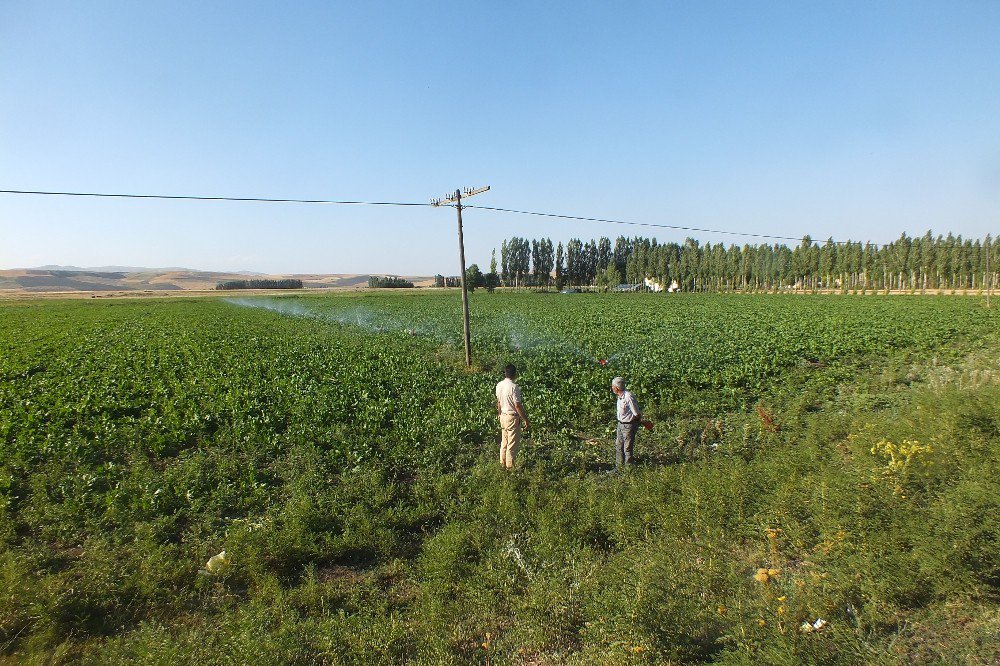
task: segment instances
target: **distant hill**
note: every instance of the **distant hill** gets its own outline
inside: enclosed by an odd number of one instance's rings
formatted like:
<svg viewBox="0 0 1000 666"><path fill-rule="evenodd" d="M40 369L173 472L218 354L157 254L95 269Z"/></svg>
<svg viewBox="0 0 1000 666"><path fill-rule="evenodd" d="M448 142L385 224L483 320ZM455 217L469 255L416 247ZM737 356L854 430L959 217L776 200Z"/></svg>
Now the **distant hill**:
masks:
<svg viewBox="0 0 1000 666"><path fill-rule="evenodd" d="M198 272L191 269L178 267L156 268L140 267L120 266L84 267L53 265L46 265L26 270L46 270L71 272L128 273L149 273L176 272L180 271L191 272Z"/></svg>
<svg viewBox="0 0 1000 666"><path fill-rule="evenodd" d="M260 279L301 279L304 289L357 289L367 287L370 274L282 274L272 275L246 271L236 272L199 271L181 268L151 268L122 266L82 267L49 265L36 268L0 270L0 294L43 293L130 292L172 292L214 290L219 282L243 279L249 276ZM419 276L402 276L418 286L433 286L433 277Z"/></svg>

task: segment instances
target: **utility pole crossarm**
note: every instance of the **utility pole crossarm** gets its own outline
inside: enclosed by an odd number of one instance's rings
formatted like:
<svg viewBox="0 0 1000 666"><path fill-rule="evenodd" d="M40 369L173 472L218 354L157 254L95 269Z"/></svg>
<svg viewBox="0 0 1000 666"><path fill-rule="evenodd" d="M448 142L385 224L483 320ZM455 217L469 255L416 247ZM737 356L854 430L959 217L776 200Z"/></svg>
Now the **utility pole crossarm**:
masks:
<svg viewBox="0 0 1000 666"><path fill-rule="evenodd" d="M460 204L461 198L467 198L490 190L490 185L478 188L466 188L460 191L456 190L456 192L439 199L432 199L431 204L436 207L454 204Z"/></svg>

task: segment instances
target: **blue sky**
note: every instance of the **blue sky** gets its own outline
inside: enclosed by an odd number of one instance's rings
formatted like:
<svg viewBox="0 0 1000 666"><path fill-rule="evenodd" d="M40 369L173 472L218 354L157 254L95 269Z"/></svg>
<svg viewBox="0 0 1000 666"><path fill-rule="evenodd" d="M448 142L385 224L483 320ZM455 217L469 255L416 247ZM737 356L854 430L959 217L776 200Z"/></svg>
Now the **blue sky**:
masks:
<svg viewBox="0 0 1000 666"><path fill-rule="evenodd" d="M492 186L470 204L784 236L884 241L931 230L981 238L1000 229L1000 2L570 2L422 3L74 2L6 0L0 4L0 189L214 196L425 202L459 186ZM0 269L47 264L181 266L206 270L411 274L458 273L455 216L452 209L82 199L0 194ZM487 267L491 250L512 235L561 239L640 234L680 242L687 232L555 220L471 210L465 212L467 261ZM698 233L700 242L745 242L741 237Z"/></svg>

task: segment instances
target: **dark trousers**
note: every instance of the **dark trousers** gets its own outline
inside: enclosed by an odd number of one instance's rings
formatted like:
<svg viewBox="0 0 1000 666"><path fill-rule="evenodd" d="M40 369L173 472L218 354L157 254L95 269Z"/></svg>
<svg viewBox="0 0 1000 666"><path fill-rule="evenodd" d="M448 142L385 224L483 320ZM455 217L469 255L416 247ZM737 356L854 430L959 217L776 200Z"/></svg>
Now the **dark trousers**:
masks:
<svg viewBox="0 0 1000 666"><path fill-rule="evenodd" d="M634 443L640 424L639 420L631 423L625 423L619 422L616 431L615 451L616 459L616 468L620 468L624 466L634 465Z"/></svg>

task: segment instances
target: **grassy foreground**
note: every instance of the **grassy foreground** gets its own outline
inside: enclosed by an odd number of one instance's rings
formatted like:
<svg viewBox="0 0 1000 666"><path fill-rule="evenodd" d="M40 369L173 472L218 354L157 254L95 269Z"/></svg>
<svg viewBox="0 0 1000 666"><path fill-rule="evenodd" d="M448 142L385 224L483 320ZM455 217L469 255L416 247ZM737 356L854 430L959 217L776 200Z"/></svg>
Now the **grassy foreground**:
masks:
<svg viewBox="0 0 1000 666"><path fill-rule="evenodd" d="M1000 316L975 299L926 298L478 295L472 300L478 367L463 369L455 295L121 302L34 302L0 305L0 663L677 664L989 664L1000 659ZM533 427L515 474L497 470L492 388L505 361L517 362ZM605 475L612 453L610 377L627 376L658 427L638 442L644 464L628 476ZM231 563L213 574L204 570L207 559L225 549Z"/></svg>

